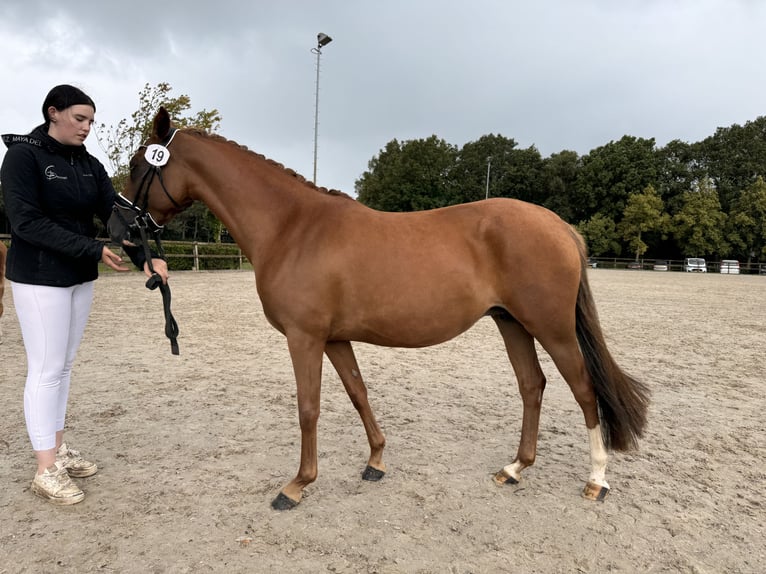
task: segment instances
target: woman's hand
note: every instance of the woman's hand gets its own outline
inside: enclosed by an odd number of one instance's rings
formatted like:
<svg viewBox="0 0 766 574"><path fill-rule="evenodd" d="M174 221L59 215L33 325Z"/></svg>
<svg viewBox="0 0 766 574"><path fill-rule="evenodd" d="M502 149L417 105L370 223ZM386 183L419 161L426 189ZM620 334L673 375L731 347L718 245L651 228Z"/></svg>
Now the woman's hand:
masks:
<svg viewBox="0 0 766 574"><path fill-rule="evenodd" d="M109 249L105 244L102 250L101 262L112 269L119 271L129 271L129 267L123 262L122 258Z"/></svg>
<svg viewBox="0 0 766 574"><path fill-rule="evenodd" d="M168 271L167 264L165 260L156 258L152 258L152 264L155 273L161 277L163 284L167 284L169 276ZM152 276L148 263L144 263L144 271L148 278Z"/></svg>

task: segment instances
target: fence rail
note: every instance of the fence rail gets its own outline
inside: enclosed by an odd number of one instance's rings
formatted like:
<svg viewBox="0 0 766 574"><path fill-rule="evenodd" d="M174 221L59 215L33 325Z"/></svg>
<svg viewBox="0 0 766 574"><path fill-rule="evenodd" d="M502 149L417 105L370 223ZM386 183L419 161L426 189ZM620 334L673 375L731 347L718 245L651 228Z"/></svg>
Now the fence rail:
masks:
<svg viewBox="0 0 766 574"><path fill-rule="evenodd" d="M213 243L170 241L163 241L162 243L169 266L172 270L192 270L196 271L205 270L240 269L249 268L249 262L237 245L233 243ZM10 244L10 235L0 234L0 241ZM109 239L99 239L107 244Z"/></svg>
<svg viewBox="0 0 766 574"><path fill-rule="evenodd" d="M667 271L671 271L684 272L684 260L646 259L642 259L636 260L632 258L602 258L592 257L588 261L596 262L597 268L618 269L654 270L655 264L659 262L667 266ZM753 261L749 262L739 262L739 272L742 274L757 274L766 275L766 263L760 262ZM706 260L707 273L719 273L721 268L721 261L716 261Z"/></svg>
<svg viewBox="0 0 766 574"><path fill-rule="evenodd" d="M235 243L217 243L170 241L162 241L170 269L177 270L190 270L243 269L251 267L249 262L240 249ZM684 271L684 260L635 259L629 258L591 257L589 261L596 262L597 268L620 269L653 270L656 262L661 261L667 265L667 271ZM740 274L757 274L766 275L766 262L755 261L745 262L739 262ZM708 260L707 265L708 272L720 273L721 261ZM0 234L0 239L9 245L10 235ZM110 240L101 239L106 242Z"/></svg>

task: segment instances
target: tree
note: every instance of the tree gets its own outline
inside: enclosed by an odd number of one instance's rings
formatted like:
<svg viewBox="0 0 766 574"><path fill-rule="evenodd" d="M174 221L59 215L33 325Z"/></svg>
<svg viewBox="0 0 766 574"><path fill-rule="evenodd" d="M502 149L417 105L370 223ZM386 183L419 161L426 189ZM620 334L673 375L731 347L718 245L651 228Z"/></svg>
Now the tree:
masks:
<svg viewBox="0 0 766 574"><path fill-rule="evenodd" d="M682 198L682 208L672 217L672 231L681 250L691 256L703 256L707 254L719 254L727 251L728 245L724 239L723 231L726 220L726 214L722 212L718 194L709 179L703 179L699 184L697 189L685 192Z"/></svg>
<svg viewBox="0 0 766 574"><path fill-rule="evenodd" d="M642 193L634 193L629 195L626 208L619 228L623 238L628 242L637 262L647 250L649 246L642 240L642 235L651 231L664 231L668 224L668 216L664 212L663 200L651 185L646 187Z"/></svg>
<svg viewBox="0 0 766 574"><path fill-rule="evenodd" d="M576 209L573 200L578 171L580 166L580 158L576 152L566 150L553 155L543 161L542 182L544 200L541 205L555 212L563 219L570 222L574 221Z"/></svg>
<svg viewBox="0 0 766 574"><path fill-rule="evenodd" d="M619 256L622 248L618 238L615 222L602 214L596 214L587 221L581 223L576 226L579 232L581 233L587 244L589 253L595 256L599 256L609 253Z"/></svg>
<svg viewBox="0 0 766 574"><path fill-rule="evenodd" d="M657 151L658 165L658 175L656 188L665 204L667 212L674 213L681 205L681 198L685 191L693 188L697 182L708 176L702 160L699 144L691 144L678 140L673 140Z"/></svg>
<svg viewBox="0 0 766 574"><path fill-rule="evenodd" d="M372 208L387 211L414 211L441 207L459 202L459 196L451 179L451 171L454 167L457 155L457 149L434 135L426 139L410 140L400 144L396 139L390 141L377 157L370 160L367 171L355 182L355 188L359 201Z"/></svg>
<svg viewBox="0 0 766 574"><path fill-rule="evenodd" d="M502 173L508 168L508 158L515 150L517 144L514 140L498 135L491 134L483 136L474 142L467 142L459 151L456 164L452 172L456 187L460 193L460 202L467 202L481 200L488 196L493 197L504 196L506 191L502 186Z"/></svg>
<svg viewBox="0 0 766 574"><path fill-rule="evenodd" d="M617 142L612 141L606 145L595 149L582 157L581 166L578 172L573 204L576 210L575 217L580 220L586 219L596 213L600 213L617 221L623 215L630 192L654 184L657 179L657 158L654 148L654 139L637 138L625 135Z"/></svg>
<svg viewBox="0 0 766 574"><path fill-rule="evenodd" d="M766 183L762 177L758 177L754 183L746 188L734 201L729 216L727 224L727 238L736 254L750 262L753 256L762 259L766 254Z"/></svg>
<svg viewBox="0 0 766 574"><path fill-rule="evenodd" d="M116 190L124 189L128 175L128 163L139 147L151 134L153 118L161 105L168 110L175 126L179 128L197 128L214 133L220 126L221 117L218 110L202 110L190 115L191 101L189 96L169 97L172 87L167 83L160 83L153 87L147 83L139 94L139 109L132 114L130 120L122 119L115 125L108 126L101 124L96 127L95 133L113 171L112 181ZM200 235L206 235L208 240L220 241L222 230L222 223L203 205L194 209L189 209L178 215L166 228L167 235L173 238L187 238L186 229L194 229L192 240L201 239Z"/></svg>
<svg viewBox="0 0 766 574"><path fill-rule="evenodd" d="M517 143L513 139L498 135L491 134L483 136L476 141L465 143L459 152L456 165L452 172L455 185L461 192L461 202L475 201L489 197L510 197L541 204L544 199L540 183L543 166L543 161L538 150L534 146L524 149L516 149Z"/></svg>
<svg viewBox="0 0 766 574"><path fill-rule="evenodd" d="M101 124L96 127L96 135L114 173L113 180L117 189L123 188L126 179L129 159L134 155L138 148L151 134L153 118L161 105L169 112L175 126L181 128L193 127L213 132L220 126L221 116L216 108L210 111L202 110L191 116L185 115L191 107L191 100L186 94L172 99L169 95L173 88L167 83L160 83L153 87L147 83L139 94L139 109L131 115L131 120L121 119L116 126Z"/></svg>
<svg viewBox="0 0 766 574"><path fill-rule="evenodd" d="M699 144L700 154L705 167L719 193L719 197L723 210L727 212L739 193L755 181L758 176L766 176L766 116L760 116L756 120L747 122L742 126L735 124L729 127L717 129L714 135L707 138Z"/></svg>

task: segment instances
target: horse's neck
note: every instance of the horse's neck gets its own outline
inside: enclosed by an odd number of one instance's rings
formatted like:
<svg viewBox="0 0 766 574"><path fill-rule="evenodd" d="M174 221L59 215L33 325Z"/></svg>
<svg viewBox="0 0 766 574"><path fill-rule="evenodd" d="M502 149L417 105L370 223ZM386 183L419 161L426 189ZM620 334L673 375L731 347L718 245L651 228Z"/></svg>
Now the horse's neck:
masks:
<svg viewBox="0 0 766 574"><path fill-rule="evenodd" d="M280 240L289 224L297 219L304 206L319 200L320 193L315 193L305 184L279 166L254 153L237 153L231 156L212 157L212 164L217 167L201 175L201 184L196 186L197 196L222 222L235 240L255 265L258 253L270 250L272 245Z"/></svg>

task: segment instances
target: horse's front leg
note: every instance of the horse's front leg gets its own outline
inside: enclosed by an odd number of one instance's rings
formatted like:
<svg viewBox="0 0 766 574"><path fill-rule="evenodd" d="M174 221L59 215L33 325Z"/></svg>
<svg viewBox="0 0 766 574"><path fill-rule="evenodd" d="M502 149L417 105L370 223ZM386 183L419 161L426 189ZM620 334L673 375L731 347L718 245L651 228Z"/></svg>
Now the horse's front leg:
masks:
<svg viewBox="0 0 766 574"><path fill-rule="evenodd" d="M336 370L352 403L361 417L367 436L370 448L370 455L367 466L362 475L363 479L371 481L380 480L384 475L386 470L382 458L385 442L385 438L376 420L368 401L367 390L362 378L351 344L347 341L327 342L325 352Z"/></svg>
<svg viewBox="0 0 766 574"><path fill-rule="evenodd" d="M322 358L325 342L303 334L292 336L288 333L288 346L293 365L296 380L299 421L301 432L301 454L299 470L295 478L284 487L272 502L272 507L277 510L287 510L293 508L301 501L303 489L309 484L315 481L318 473L317 452L317 425L320 409L320 399Z"/></svg>

